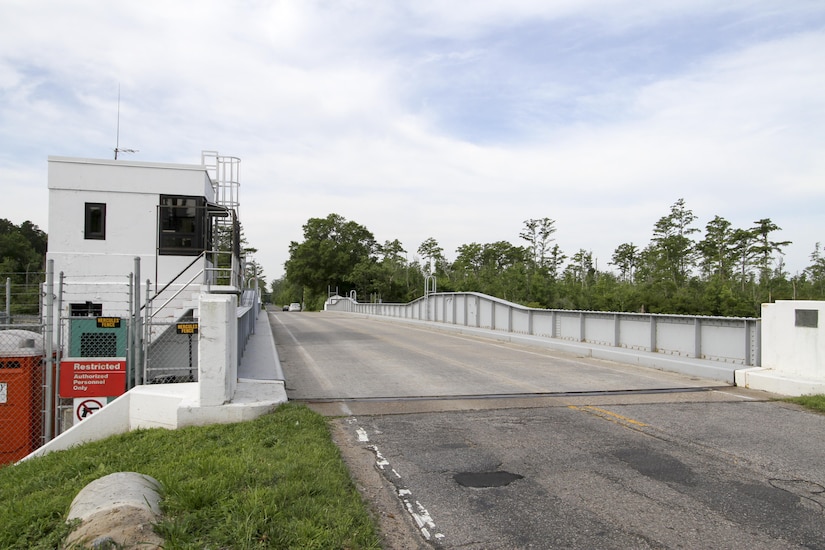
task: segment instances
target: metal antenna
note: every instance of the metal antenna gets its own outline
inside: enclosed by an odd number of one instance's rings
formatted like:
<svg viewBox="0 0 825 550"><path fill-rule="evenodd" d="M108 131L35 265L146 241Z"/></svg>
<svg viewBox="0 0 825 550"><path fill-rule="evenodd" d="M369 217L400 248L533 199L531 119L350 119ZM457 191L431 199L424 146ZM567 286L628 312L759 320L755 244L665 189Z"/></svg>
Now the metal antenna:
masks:
<svg viewBox="0 0 825 550"><path fill-rule="evenodd" d="M118 86L118 96L117 119L116 142L116 146L114 150L114 159L117 160L119 152L128 153L135 153L139 150L129 149L123 149L119 148L119 134L120 112L120 83Z"/></svg>

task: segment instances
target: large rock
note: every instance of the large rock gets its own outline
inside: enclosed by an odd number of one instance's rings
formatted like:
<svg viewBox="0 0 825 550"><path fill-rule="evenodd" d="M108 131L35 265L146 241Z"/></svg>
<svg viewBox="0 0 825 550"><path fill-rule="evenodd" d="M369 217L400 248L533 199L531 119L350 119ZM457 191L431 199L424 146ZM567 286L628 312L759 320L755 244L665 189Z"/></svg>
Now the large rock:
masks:
<svg viewBox="0 0 825 550"><path fill-rule="evenodd" d="M160 483L152 477L133 472L120 472L105 476L94 481L81 490L71 504L68 520L81 520L80 524L67 538L64 548L106 548L155 550L162 548L163 540L154 530L154 525L161 516L160 505Z"/></svg>

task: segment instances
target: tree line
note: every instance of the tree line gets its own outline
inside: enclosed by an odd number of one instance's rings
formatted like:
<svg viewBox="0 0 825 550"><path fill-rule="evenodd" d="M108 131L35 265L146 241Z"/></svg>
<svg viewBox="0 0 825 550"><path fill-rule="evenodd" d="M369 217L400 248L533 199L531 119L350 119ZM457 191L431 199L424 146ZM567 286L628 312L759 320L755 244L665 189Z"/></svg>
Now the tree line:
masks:
<svg viewBox="0 0 825 550"><path fill-rule="evenodd" d="M10 282L11 292L11 315L34 315L39 313L40 297L40 284L45 281L45 265L48 239L46 233L30 221L24 221L19 226L6 219L0 219L0 296L0 312L5 313L5 294L6 282ZM243 233L243 227L238 223L234 229L219 226L215 239L215 249L226 252L232 251L236 254L252 256L257 250L249 245ZM244 281L249 286L256 280L263 295L267 292L266 279L261 266L254 261L244 262ZM229 268L231 264L231 257L227 254L219 254L216 259L216 267Z"/></svg>
<svg viewBox="0 0 825 550"><path fill-rule="evenodd" d="M549 217L525 220L518 245L505 241L463 244L456 249L456 258L449 262L435 237L426 238L416 250L417 255L411 262L398 239L379 243L366 227L333 213L324 218L310 218L303 227L303 242L291 242L283 278L272 282L272 297L276 303L303 301L307 309L320 309L330 292L347 295L354 291L359 301L407 302L423 295L426 276L431 273L436 277L438 291L476 291L532 307L564 309L751 317L760 315L761 304L779 299L825 299L825 254L817 242L810 256L810 265L793 277L786 271L782 252L791 243L777 238L781 229L770 218L756 219L751 227L737 228L718 214L702 230L697 225L697 218L681 198L654 224L650 241L643 246L632 243L619 243L604 268L599 268L597 259L584 248L567 254L554 241L555 221Z"/></svg>
<svg viewBox="0 0 825 550"><path fill-rule="evenodd" d="M11 314L37 314L39 310L40 283L44 282L45 261L47 246L47 235L38 226L27 220L18 225L6 219L0 219L0 283L2 283L2 302L0 310L5 311L5 291L7 280L11 285Z"/></svg>

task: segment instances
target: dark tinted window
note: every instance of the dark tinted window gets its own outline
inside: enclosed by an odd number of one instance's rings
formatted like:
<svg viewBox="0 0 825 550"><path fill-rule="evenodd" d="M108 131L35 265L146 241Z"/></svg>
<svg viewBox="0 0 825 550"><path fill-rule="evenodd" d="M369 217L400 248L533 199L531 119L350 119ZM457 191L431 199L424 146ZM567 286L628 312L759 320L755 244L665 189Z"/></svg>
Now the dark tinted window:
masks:
<svg viewBox="0 0 825 550"><path fill-rule="evenodd" d="M163 195L160 200L159 215L159 254L164 255L198 255L206 248L206 214L205 201L204 197Z"/></svg>
<svg viewBox="0 0 825 550"><path fill-rule="evenodd" d="M106 203L85 203L85 214L84 235L85 239L105 240L106 236Z"/></svg>

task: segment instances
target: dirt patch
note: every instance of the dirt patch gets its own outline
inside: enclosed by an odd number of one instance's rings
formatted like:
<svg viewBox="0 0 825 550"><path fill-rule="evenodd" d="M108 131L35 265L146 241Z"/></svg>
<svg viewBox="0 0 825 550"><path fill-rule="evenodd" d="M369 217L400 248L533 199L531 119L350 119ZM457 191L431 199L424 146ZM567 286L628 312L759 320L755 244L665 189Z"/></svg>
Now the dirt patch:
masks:
<svg viewBox="0 0 825 550"><path fill-rule="evenodd" d="M64 545L65 549L84 548L98 548L156 550L163 548L164 541L154 530L154 524L157 520L156 516L144 508L126 506L107 510L91 516L69 535Z"/></svg>
<svg viewBox="0 0 825 550"><path fill-rule="evenodd" d="M377 469L374 455L371 451L354 441L351 433L347 431L344 418L330 421L333 440L340 449L343 460L348 467L352 478L363 499L369 504L369 508L379 527L382 545L385 550L430 550L434 547L427 543L397 496L394 488Z"/></svg>

